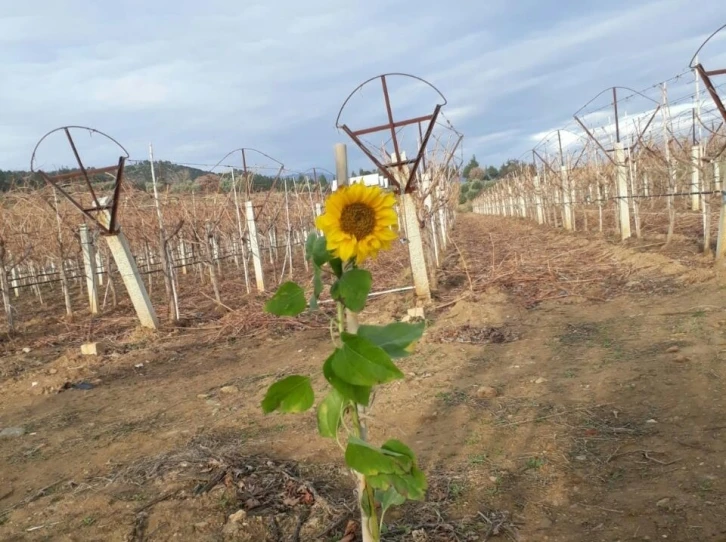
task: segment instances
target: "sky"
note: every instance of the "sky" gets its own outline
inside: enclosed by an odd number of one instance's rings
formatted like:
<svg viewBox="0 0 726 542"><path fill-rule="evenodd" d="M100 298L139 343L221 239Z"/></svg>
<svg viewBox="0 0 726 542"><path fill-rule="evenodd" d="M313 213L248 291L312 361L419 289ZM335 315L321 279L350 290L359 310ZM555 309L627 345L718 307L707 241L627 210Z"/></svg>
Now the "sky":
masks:
<svg viewBox="0 0 726 542"><path fill-rule="evenodd" d="M0 10L0 169L28 169L34 147L46 132L65 125L90 126L110 135L127 149L132 159L147 159L149 143L153 143L155 158L183 163L215 164L230 151L243 147L260 150L296 172L315 167L334 170L333 144L348 143L350 169L373 168L344 132L336 129L336 115L350 93L365 80L388 72L402 72L426 79L446 97L443 112L463 138L462 153L467 160L474 153L482 165L498 165L509 158L519 158L553 130L572 124L572 115L604 89L616 85L640 90L684 71L703 40L726 21L722 2L699 2L697 10L689 0L624 1L528 0L489 0L333 2L326 0L252 2L235 0L171 1L30 0L2 3ZM431 88L402 77L391 93L395 119L431 114L439 96ZM377 125L385 113L380 86L367 86L347 104L342 118L354 128ZM72 164L73 156L58 132L39 146L36 165L46 168ZM94 136L92 143L82 142L82 155L87 165L111 165L120 153ZM726 40L702 52L701 62L716 58L726 68Z"/></svg>

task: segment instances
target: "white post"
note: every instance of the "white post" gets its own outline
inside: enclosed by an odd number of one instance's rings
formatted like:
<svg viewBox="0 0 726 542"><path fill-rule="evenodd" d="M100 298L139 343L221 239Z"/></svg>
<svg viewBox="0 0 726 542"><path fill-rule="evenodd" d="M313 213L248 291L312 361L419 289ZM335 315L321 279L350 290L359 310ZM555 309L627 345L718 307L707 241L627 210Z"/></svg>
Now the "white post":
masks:
<svg viewBox="0 0 726 542"><path fill-rule="evenodd" d="M188 271L187 266L187 257L186 244L184 240L180 236L179 241L179 251L182 269L182 274L186 275Z"/></svg>
<svg viewBox="0 0 726 542"><path fill-rule="evenodd" d="M441 205L438 210L441 233L442 248L445 250L447 246L448 240L448 227L446 217L446 211L445 206ZM443 202L444 196L444 192L443 188L440 184L436 186L437 191L439 200Z"/></svg>
<svg viewBox="0 0 726 542"><path fill-rule="evenodd" d="M716 260L722 260L726 254L726 193L721 192L721 205L718 229L718 233L716 253Z"/></svg>
<svg viewBox="0 0 726 542"><path fill-rule="evenodd" d="M315 216L316 218L322 215L322 207L321 203L315 203ZM318 230L318 234L322 236L323 234L321 230Z"/></svg>
<svg viewBox="0 0 726 542"><path fill-rule="evenodd" d="M127 240L120 228L116 233L105 236L107 243L136 312L142 326L153 329L158 329L159 325L157 317ZM101 220L107 227L110 222L110 211L105 211L100 216ZM103 197L98 199L101 205L105 205L109 198Z"/></svg>
<svg viewBox="0 0 726 542"><path fill-rule="evenodd" d="M263 272L260 253L259 250L259 243L254 214L254 209L252 201L246 201L245 206L247 222L247 226L249 234L250 249L252 254L256 282L258 291L263 292L265 288Z"/></svg>
<svg viewBox="0 0 726 542"><path fill-rule="evenodd" d="M544 218L542 204L542 199L539 175L534 175L535 200L537 219L539 225L544 224Z"/></svg>
<svg viewBox="0 0 726 542"><path fill-rule="evenodd" d="M102 259L100 252L96 251L96 257L95 255L96 265L96 276L98 285L103 285L103 279L104 267Z"/></svg>
<svg viewBox="0 0 726 542"><path fill-rule="evenodd" d="M413 194L405 194L405 184L410 174L410 169L408 165L392 168L394 176L399 183L401 190L400 200L407 239L407 243L416 296L424 302L430 301L431 295L419 220L417 215L416 204ZM391 157L391 163L399 161L399 157L394 153ZM405 153L401 153L400 161L406 159Z"/></svg>
<svg viewBox="0 0 726 542"><path fill-rule="evenodd" d="M18 271L17 266L13 266L11 270L11 287L16 298L19 297L19 275Z"/></svg>
<svg viewBox="0 0 726 542"><path fill-rule="evenodd" d="M722 191L720 172L720 162L714 160L713 165L714 191Z"/></svg>
<svg viewBox="0 0 726 542"><path fill-rule="evenodd" d="M617 170L616 175L617 179L619 220L621 236L621 241L631 237L630 216L630 212L628 202L628 188L627 183L628 171L625 162L625 157L623 144L618 142L614 144L615 150L615 159Z"/></svg>
<svg viewBox="0 0 726 542"><path fill-rule="evenodd" d="M569 187L569 180L567 168L566 166L561 166L561 186L563 206L563 211L562 213L564 226L566 230L573 230L572 212L571 191Z"/></svg>
<svg viewBox="0 0 726 542"><path fill-rule="evenodd" d="M96 258L96 253L95 248L92 243L90 233L86 224L81 224L79 228L80 232L80 237L83 256L90 312L97 315L99 305L97 284L95 268Z"/></svg>
<svg viewBox="0 0 726 542"><path fill-rule="evenodd" d="M691 191L691 209L696 212L700 209L699 205L700 195L699 196L700 188L700 172L699 168L700 154L700 145L694 145L692 149L692 160Z"/></svg>

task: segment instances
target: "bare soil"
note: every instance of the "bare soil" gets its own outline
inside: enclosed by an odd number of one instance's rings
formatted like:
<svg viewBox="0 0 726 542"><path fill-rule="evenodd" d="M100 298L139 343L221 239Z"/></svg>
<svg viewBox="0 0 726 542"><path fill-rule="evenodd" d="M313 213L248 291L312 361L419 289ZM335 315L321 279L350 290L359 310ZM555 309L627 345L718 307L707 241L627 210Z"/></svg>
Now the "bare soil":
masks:
<svg viewBox="0 0 726 542"><path fill-rule="evenodd" d="M439 276L439 291L427 314L428 329L415 354L400 364L407 378L384 387L377 396L370 420L372 440L398 437L414 447L431 482L426 502L409 504L388 514L386 540L655 541L726 541L726 432L724 391L726 348L726 293L709 260L685 244L663 250L635 241L625 246L584 234L567 234L512 220L461 214ZM183 327L168 327L156 334L137 330L125 304L93 321L85 317L70 325L58 319L61 308L36 307L28 294L22 332L0 342L0 428L23 427L26 434L0 440L0 539L9 541L322 540L355 540L353 486L336 445L317 436L314 413L263 416L259 403L271 382L291 372L312 375L317 393L326 387L319 371L331 340L324 317L274 324L258 316L259 326L239 325L240 314L259 309L261 298L241 296L224 302L239 311L227 313L202 302ZM403 315L414 302L408 292L378 297L360 318L375 323ZM109 349L102 356L80 356L80 342L105 337Z"/></svg>

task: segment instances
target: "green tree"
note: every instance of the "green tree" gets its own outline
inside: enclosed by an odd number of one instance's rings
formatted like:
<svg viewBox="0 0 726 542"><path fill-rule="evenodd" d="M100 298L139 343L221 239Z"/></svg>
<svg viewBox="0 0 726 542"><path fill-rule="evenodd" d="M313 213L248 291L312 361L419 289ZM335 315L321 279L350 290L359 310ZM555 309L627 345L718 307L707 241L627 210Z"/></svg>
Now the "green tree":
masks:
<svg viewBox="0 0 726 542"><path fill-rule="evenodd" d="M464 168L462 171L462 175L465 179L469 179L471 170L479 167L479 163L476 159L475 155L473 155L469 162Z"/></svg>
<svg viewBox="0 0 726 542"><path fill-rule="evenodd" d="M499 170L494 166L490 166L486 168L486 174L485 179L490 180L495 179L499 177Z"/></svg>

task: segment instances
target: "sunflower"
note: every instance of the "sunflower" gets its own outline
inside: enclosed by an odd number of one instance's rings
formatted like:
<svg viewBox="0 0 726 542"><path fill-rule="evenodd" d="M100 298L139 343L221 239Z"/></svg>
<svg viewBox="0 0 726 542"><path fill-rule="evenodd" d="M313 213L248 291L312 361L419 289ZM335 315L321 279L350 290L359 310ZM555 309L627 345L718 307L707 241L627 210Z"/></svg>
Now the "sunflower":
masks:
<svg viewBox="0 0 726 542"><path fill-rule="evenodd" d="M325 213L316 218L316 226L325 234L327 241L327 249L345 262L354 258L359 264L369 257L376 257L379 250L388 250L397 236L393 228L397 223L397 216L394 209L395 201L393 194L384 192L379 186L366 186L358 182L352 185L341 187L328 197L325 203Z"/></svg>

